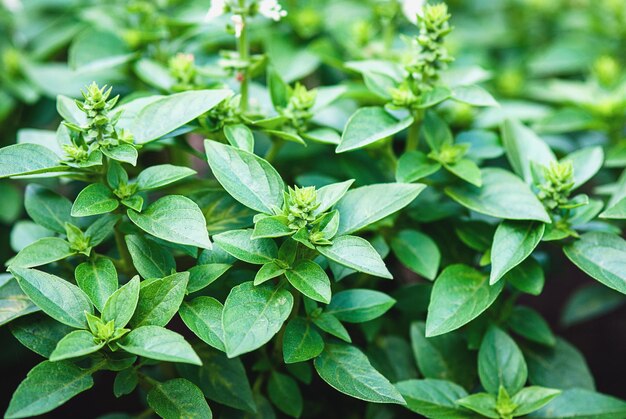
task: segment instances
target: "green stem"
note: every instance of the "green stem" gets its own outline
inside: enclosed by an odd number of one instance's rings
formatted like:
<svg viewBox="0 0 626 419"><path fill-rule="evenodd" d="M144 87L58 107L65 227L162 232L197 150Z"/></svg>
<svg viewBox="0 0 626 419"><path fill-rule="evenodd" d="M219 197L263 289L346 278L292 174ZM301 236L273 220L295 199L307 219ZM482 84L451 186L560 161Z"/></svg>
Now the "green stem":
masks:
<svg viewBox="0 0 626 419"><path fill-rule="evenodd" d="M391 140L388 140L386 144L380 149L382 159L386 166L391 172L392 177L394 177L396 172L397 164L397 158L394 152L392 142Z"/></svg>
<svg viewBox="0 0 626 419"><path fill-rule="evenodd" d="M383 42L384 40L385 53L391 55L391 52L393 45L395 34L395 26L392 19L388 19L388 21L384 24L383 33Z"/></svg>
<svg viewBox="0 0 626 419"><path fill-rule="evenodd" d="M419 139L421 123L423 116L423 111L416 111L413 115L414 121L409 128L409 129L405 146L405 152L417 150L419 143Z"/></svg>
<svg viewBox="0 0 626 419"><path fill-rule="evenodd" d="M264 157L268 162L272 163L280 150L283 147L284 143L282 140L278 139L274 140L273 140L271 145Z"/></svg>
<svg viewBox="0 0 626 419"><path fill-rule="evenodd" d="M132 259L125 241L123 233L119 229L120 221L114 228L114 232L115 240L118 250L121 261L122 268L125 273L132 273L133 269Z"/></svg>
<svg viewBox="0 0 626 419"><path fill-rule="evenodd" d="M242 24L242 28L238 42L238 47L239 59L246 65L240 72L241 81L240 94L241 94L240 103L240 109L242 113L246 112L248 109L249 93L249 81L250 47L248 40L248 34L247 23L245 14L241 14ZM239 0L239 8L244 9L246 5L244 0Z"/></svg>

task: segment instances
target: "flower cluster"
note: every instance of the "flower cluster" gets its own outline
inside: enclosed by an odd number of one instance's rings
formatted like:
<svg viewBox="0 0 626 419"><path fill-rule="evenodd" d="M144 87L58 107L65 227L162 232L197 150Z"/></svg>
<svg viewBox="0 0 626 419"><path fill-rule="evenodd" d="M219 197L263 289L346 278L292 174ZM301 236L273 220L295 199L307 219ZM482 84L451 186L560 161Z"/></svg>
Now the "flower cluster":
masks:
<svg viewBox="0 0 626 419"><path fill-rule="evenodd" d="M320 205L317 198L317 192L314 186L300 188L296 186L293 188L290 187L286 196L284 208L284 214L288 217L289 227L294 230L298 230L305 227L316 220L316 216L314 212Z"/></svg>
<svg viewBox="0 0 626 419"><path fill-rule="evenodd" d="M204 19L209 21L217 18L227 13L232 13L231 19L236 37L240 38L245 22L243 16L253 16L258 13L265 17L274 21L279 21L288 14L276 0L269 0L253 1L248 4L234 0L212 0L211 5Z"/></svg>
<svg viewBox="0 0 626 419"><path fill-rule="evenodd" d="M315 103L317 96L317 90L315 89L308 90L305 86L299 83L296 83L292 91L287 107L280 112L290 120L293 127L298 131L305 128L308 121L311 119L313 115L311 111Z"/></svg>
<svg viewBox="0 0 626 419"><path fill-rule="evenodd" d="M169 60L169 69L170 73L176 82L172 89L175 91L183 91L192 90L195 88L197 71L195 64L195 58L193 54L180 53Z"/></svg>
<svg viewBox="0 0 626 419"><path fill-rule="evenodd" d="M547 167L543 167L543 174L545 181L538 186L539 190L538 196L547 208L552 209L568 204L570 194L574 186L574 171L572 163L569 160L564 162L553 162Z"/></svg>

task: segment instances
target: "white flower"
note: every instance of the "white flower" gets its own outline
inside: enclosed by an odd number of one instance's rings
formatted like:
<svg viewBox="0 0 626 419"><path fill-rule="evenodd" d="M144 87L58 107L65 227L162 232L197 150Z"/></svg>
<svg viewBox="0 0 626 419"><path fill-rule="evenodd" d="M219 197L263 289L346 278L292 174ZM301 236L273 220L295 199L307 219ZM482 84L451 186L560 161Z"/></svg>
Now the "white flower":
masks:
<svg viewBox="0 0 626 419"><path fill-rule="evenodd" d="M208 21L212 20L224 14L224 13L226 6L226 0L211 0L211 5L205 17L205 20Z"/></svg>
<svg viewBox="0 0 626 419"><path fill-rule="evenodd" d="M233 22L235 33L236 38L240 38L242 32L244 27L244 23L243 19L241 15L232 15L231 17L231 21Z"/></svg>
<svg viewBox="0 0 626 419"><path fill-rule="evenodd" d="M402 10L407 19L414 24L417 24L417 16L423 16L423 8L427 0L402 0Z"/></svg>
<svg viewBox="0 0 626 419"><path fill-rule="evenodd" d="M259 4L258 9L259 13L266 17L275 21L279 21L283 17L287 15L286 11L282 9L281 5L279 4L277 0L261 0Z"/></svg>

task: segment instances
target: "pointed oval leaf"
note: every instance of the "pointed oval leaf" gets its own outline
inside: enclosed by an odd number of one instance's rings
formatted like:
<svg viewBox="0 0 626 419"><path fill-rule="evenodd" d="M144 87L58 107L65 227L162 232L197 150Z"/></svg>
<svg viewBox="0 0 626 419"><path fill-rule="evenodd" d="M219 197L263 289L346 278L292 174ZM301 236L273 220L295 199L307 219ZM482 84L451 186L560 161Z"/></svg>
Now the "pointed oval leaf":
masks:
<svg viewBox="0 0 626 419"><path fill-rule="evenodd" d="M131 319L130 324L135 328L150 325L163 326L167 325L177 312L185 296L189 275L188 271L174 274L164 278L145 282L140 286L139 299L136 309Z"/></svg>
<svg viewBox="0 0 626 419"><path fill-rule="evenodd" d="M341 236L334 239L332 245L328 246L318 246L316 249L327 258L335 262L358 271L385 278L392 278L391 274L387 269L382 259L378 253L368 241L356 236Z"/></svg>
<svg viewBox="0 0 626 419"><path fill-rule="evenodd" d="M176 378L154 386L147 394L147 400L148 404L160 417L165 418L212 419L212 413L201 390L194 384L183 378Z"/></svg>
<svg viewBox="0 0 626 419"><path fill-rule="evenodd" d="M201 365L202 363L199 357L181 335L167 329L157 326L143 326L133 330L121 339L118 344L121 348L130 353L161 361L187 363L197 365Z"/></svg>
<svg viewBox="0 0 626 419"><path fill-rule="evenodd" d="M67 241L57 237L46 237L38 240L23 248L10 262L9 267L16 267L29 268L47 264L64 259L77 253L75 252Z"/></svg>
<svg viewBox="0 0 626 419"><path fill-rule="evenodd" d="M527 366L522 352L510 336L497 327L491 325L483 337L479 351L478 360L478 371L481 383L486 390L492 394L497 395L501 386L505 388L508 394L515 394L524 387L528 376Z"/></svg>
<svg viewBox="0 0 626 419"><path fill-rule="evenodd" d="M436 243L428 236L420 232L413 230L402 230L391 240L391 247L394 253L403 265L412 271L428 279L433 280L436 276L439 266L441 255Z"/></svg>
<svg viewBox="0 0 626 419"><path fill-rule="evenodd" d="M335 294L330 303L325 310L325 313L331 314L341 321L356 323L360 323L369 321L379 317L385 313L394 305L396 301L386 294L378 291L363 289L350 289Z"/></svg>
<svg viewBox="0 0 626 419"><path fill-rule="evenodd" d="M300 317L297 317L287 323L283 339L283 356L285 363L289 364L307 361L316 357L324 350L324 342L321 335L317 331L310 322Z"/></svg>
<svg viewBox="0 0 626 419"><path fill-rule="evenodd" d="M511 221L504 221L497 227L494 237L491 249L491 263L490 284L493 284L500 280L505 274L525 260L533 251L542 239L545 229L545 224L541 223L534 223Z"/></svg>
<svg viewBox="0 0 626 419"><path fill-rule="evenodd" d="M83 217L108 213L113 211L119 206L119 202L117 198L109 188L103 184L99 183L95 183L88 186L79 193L74 202L71 211L71 215L74 217Z"/></svg>
<svg viewBox="0 0 626 419"><path fill-rule="evenodd" d="M142 171L137 178L137 183L139 190L148 190L157 189L171 184L188 177L196 174L195 170L186 167L164 164L162 165L152 166Z"/></svg>
<svg viewBox="0 0 626 419"><path fill-rule="evenodd" d="M203 341L214 348L225 351L224 343L224 335L222 327L222 317L223 305L217 300L211 297L205 296L201 296L189 301L183 302L179 310L179 314L185 325Z"/></svg>
<svg viewBox="0 0 626 419"><path fill-rule="evenodd" d="M342 135L341 142L337 148L336 152L340 153L364 147L368 145L393 135L405 129L413 123L413 118L409 117L402 120L397 119L381 107L364 107L356 111L349 119Z"/></svg>
<svg viewBox="0 0 626 419"><path fill-rule="evenodd" d="M76 330L67 335L59 341L55 349L50 356L50 361L54 362L86 355L97 351L104 346L105 342L96 343L94 336L89 332L85 330Z"/></svg>
<svg viewBox="0 0 626 419"><path fill-rule="evenodd" d="M270 262L278 256L278 249L276 244L273 239L265 238L253 239L253 230L248 229L246 230L234 230L215 235L213 238L220 248L236 258L245 262L253 264L265 264Z"/></svg>
<svg viewBox="0 0 626 419"><path fill-rule="evenodd" d="M136 309L140 292L140 281L138 276L134 276L128 283L121 287L110 296L105 303L102 312L102 321L107 322L113 320L116 328L123 328L129 323Z"/></svg>
<svg viewBox="0 0 626 419"><path fill-rule="evenodd" d="M28 143L22 143L5 147L0 149L0 178L10 177L17 175L34 174L58 171L62 171L67 169L61 165L60 158L51 150L41 145Z"/></svg>
<svg viewBox="0 0 626 419"><path fill-rule="evenodd" d="M286 270L285 275L292 286L309 298L327 304L331 301L331 285L327 273L316 263L309 260L301 260L294 265L293 268Z"/></svg>
<svg viewBox="0 0 626 419"><path fill-rule="evenodd" d="M76 281L78 285L89 297L98 310L102 311L107 299L118 289L118 279L117 272L113 263L108 257L99 257L78 265L75 271ZM119 327L123 326L115 325Z"/></svg>

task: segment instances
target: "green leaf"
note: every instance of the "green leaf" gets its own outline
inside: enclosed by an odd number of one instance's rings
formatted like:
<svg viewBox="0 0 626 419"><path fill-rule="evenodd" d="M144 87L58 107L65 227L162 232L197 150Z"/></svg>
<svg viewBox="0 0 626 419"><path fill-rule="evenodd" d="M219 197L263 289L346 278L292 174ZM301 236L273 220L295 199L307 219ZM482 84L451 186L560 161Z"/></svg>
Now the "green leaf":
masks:
<svg viewBox="0 0 626 419"><path fill-rule="evenodd" d="M528 183L532 182L531 162L545 166L549 166L550 162L556 161L555 156L546 143L531 130L516 120L506 120L502 127L502 137L507 157L515 173Z"/></svg>
<svg viewBox="0 0 626 419"><path fill-rule="evenodd" d="M268 238L252 239L253 234L253 230L248 229L246 230L234 230L226 232L213 236L214 241L218 244L220 248L236 258L245 262L253 264L262 264L269 263L278 256L278 249L274 240Z"/></svg>
<svg viewBox="0 0 626 419"><path fill-rule="evenodd" d="M425 189L426 185L418 184L391 183L387 184L378 184L365 186L348 191L335 207L340 212L340 223L338 234L348 234L359 230L384 218L400 210L409 204Z"/></svg>
<svg viewBox="0 0 626 419"><path fill-rule="evenodd" d="M521 351L514 341L504 331L494 326L490 326L487 330L481 343L478 358L478 372L482 386L489 392L495 395L498 394L500 387L504 387L509 394L515 394L524 387L528 374L527 366Z"/></svg>
<svg viewBox="0 0 626 419"><path fill-rule="evenodd" d="M528 417L534 418L557 419L568 419L572 418L581 419L616 419L626 416L626 402L610 396L583 389L570 389L564 391L541 410L533 413Z"/></svg>
<svg viewBox="0 0 626 419"><path fill-rule="evenodd" d="M17 175L34 174L61 171L66 170L61 164L60 159L54 152L47 148L37 144L23 143L8 146L0 149L0 178L10 177Z"/></svg>
<svg viewBox="0 0 626 419"><path fill-rule="evenodd" d="M391 247L394 253L403 265L412 271L428 279L432 280L436 277L441 257L440 252L435 242L428 236L420 232L413 230L402 230L391 240Z"/></svg>
<svg viewBox="0 0 626 419"><path fill-rule="evenodd" d="M561 323L565 326L571 326L603 315L626 303L626 297L622 294L606 287L598 283L594 283L575 291L569 298L561 314Z"/></svg>
<svg viewBox="0 0 626 419"><path fill-rule="evenodd" d="M259 285L271 279L278 277L282 275L286 272L286 269L278 265L274 262L270 262L263 265L257 272L254 279L254 286Z"/></svg>
<svg viewBox="0 0 626 419"><path fill-rule="evenodd" d="M113 211L119 206L119 202L117 198L109 188L103 184L99 183L95 183L89 185L79 193L74 202L71 211L71 215L74 217L82 217L108 213Z"/></svg>
<svg viewBox="0 0 626 419"><path fill-rule="evenodd" d="M231 268L232 265L221 263L209 263L211 264L199 265L194 267L189 270L190 275L186 293L192 293L200 290L211 284Z"/></svg>
<svg viewBox="0 0 626 419"><path fill-rule="evenodd" d="M483 393L477 393L465 397L457 401L458 404L466 408L478 413L483 417L498 419L501 417L497 409L497 399L493 394Z"/></svg>
<svg viewBox="0 0 626 419"><path fill-rule="evenodd" d="M512 397L511 401L518 406L514 412L514 416L521 416L526 415L539 409L561 394L560 390L546 388L535 386L531 386L522 389Z"/></svg>
<svg viewBox="0 0 626 419"><path fill-rule="evenodd" d="M331 314L341 321L353 323L360 323L369 321L378 318L388 311L397 302L392 298L384 293L377 291L365 289L350 289L335 294L326 309L324 313Z"/></svg>
<svg viewBox="0 0 626 419"><path fill-rule="evenodd" d="M267 72L267 83L272 103L275 109L285 108L288 104L290 95L290 88L286 82L283 79L278 71L273 66L269 66Z"/></svg>
<svg viewBox="0 0 626 419"><path fill-rule="evenodd" d="M386 378L373 368L368 359L358 348L345 344L327 344L324 350L314 361L314 366L320 377L332 387L341 392L355 398L373 403L393 403L402 405L406 404L401 395Z"/></svg>
<svg viewBox="0 0 626 419"><path fill-rule="evenodd" d="M467 181L473 185L478 187L482 186L482 177L480 169L477 164L472 161L468 159L462 159L452 164L444 164L444 167L450 172L461 179Z"/></svg>
<svg viewBox="0 0 626 419"><path fill-rule="evenodd" d="M316 214L320 214L329 210L343 197L355 180L351 179L346 181L327 185L322 187L317 190L317 198L319 205L314 212Z"/></svg>
<svg viewBox="0 0 626 419"><path fill-rule="evenodd" d="M86 328L87 324L84 312L92 314L93 308L87 295L78 287L56 276L38 270L22 268L12 268L11 271L16 278L20 286L26 295L43 311L51 317L60 322L75 328Z"/></svg>
<svg viewBox="0 0 626 419"><path fill-rule="evenodd" d="M599 215L600 218L609 219L626 219L626 198L623 198L613 205L609 207Z"/></svg>
<svg viewBox="0 0 626 419"><path fill-rule="evenodd" d="M281 411L289 416L297 418L302 414L303 406L303 400L297 382L289 376L274 371L271 374L268 383L268 395L273 404Z"/></svg>
<svg viewBox="0 0 626 419"><path fill-rule="evenodd" d="M550 388L564 389L575 388L581 388L591 390L595 390L595 386L593 377L582 354L574 347L563 339L557 338L556 345L552 347L538 346L524 347L525 358L528 364L529 379L532 384Z"/></svg>
<svg viewBox="0 0 626 419"><path fill-rule="evenodd" d="M364 147L368 145L391 136L405 129L413 123L413 118L409 117L402 120L398 120L381 107L365 107L357 110L348 120L341 138L341 142L335 152L340 153Z"/></svg>
<svg viewBox="0 0 626 419"><path fill-rule="evenodd" d="M140 288L138 304L130 323L134 328L151 325L162 326L167 325L177 312L184 298L189 277L188 271L171 275L164 278L144 282Z"/></svg>
<svg viewBox="0 0 626 419"><path fill-rule="evenodd" d="M116 343L126 351L133 354L161 361L187 363L197 365L202 365L201 361L190 345L186 342L182 336L170 330L157 326L150 325L137 328L133 330Z"/></svg>
<svg viewBox="0 0 626 419"><path fill-rule="evenodd" d="M191 381L199 387L206 397L221 404L249 412L255 412L256 408L251 387L248 380L244 366L239 358L230 359L224 354L205 346L198 351L202 363L201 367L185 364L178 364L177 369L183 377Z"/></svg>
<svg viewBox="0 0 626 419"><path fill-rule="evenodd" d="M591 232L585 234L578 240L569 245L564 247L565 254L573 263L590 276L603 284L626 295L626 269L624 266L624 260L626 260L626 241L616 234L601 232Z"/></svg>
<svg viewBox="0 0 626 419"><path fill-rule="evenodd" d="M467 392L461 387L449 381L430 379L423 379L419 380L408 380L399 382L394 384L407 403L406 407L411 411L429 418L440 418L459 419L470 418L471 414L456 403L457 400L467 396Z"/></svg>
<svg viewBox="0 0 626 419"><path fill-rule="evenodd" d="M19 418L40 415L50 411L60 406L78 394L92 387L93 381L91 371L82 369L69 362L56 362L44 361L33 368L28 374L26 378L18 387L12 397L8 408L5 414L5 418Z"/></svg>
<svg viewBox="0 0 626 419"><path fill-rule="evenodd" d="M219 89L212 90L197 90L184 92L162 97L150 102L137 113L127 128L132 132L137 143L142 144L161 138L187 123L195 119L216 106L225 99L232 95L231 90Z"/></svg>
<svg viewBox="0 0 626 419"><path fill-rule="evenodd" d="M138 157L138 152L134 145L128 144L118 144L120 145L109 147L101 147L100 150L103 154L113 160L127 163L135 167Z"/></svg>
<svg viewBox="0 0 626 419"><path fill-rule="evenodd" d="M448 333L437 337L425 338L425 322L413 322L410 329L411 346L420 371L425 378L447 380L458 383L467 388L471 388L475 381L476 375L475 369L476 363L476 355L468 350L466 341L457 333Z"/></svg>
<svg viewBox="0 0 626 419"><path fill-rule="evenodd" d="M286 364L290 364L307 361L316 357L324 350L324 342L321 336L313 326L306 320L300 317L296 317L287 323L283 338L283 357Z"/></svg>
<svg viewBox="0 0 626 419"><path fill-rule="evenodd" d="M316 248L322 255L331 260L344 266L366 273L384 278L392 278L391 274L387 269L383 261L380 256L368 241L356 236L341 236L333 239L333 245L327 246L317 246Z"/></svg>
<svg viewBox="0 0 626 419"><path fill-rule="evenodd" d="M467 184L449 187L444 190L455 201L473 211L498 218L517 220L535 220L550 223L550 218L543 206L527 185L514 175L507 171L497 168L484 168L482 172L483 186L480 188Z"/></svg>
<svg viewBox="0 0 626 419"><path fill-rule="evenodd" d="M45 237L34 242L22 249L10 262L9 267L12 268L16 267L29 268L47 264L64 259L77 253L72 249L69 243L62 239L55 237Z"/></svg>
<svg viewBox="0 0 626 419"><path fill-rule="evenodd" d="M452 98L460 102L475 106L481 106L488 107L499 106L498 102L493 97L493 96L480 86L476 85L466 85L462 86L457 86L452 89Z"/></svg>
<svg viewBox="0 0 626 419"><path fill-rule="evenodd" d="M430 148L435 151L439 151L443 145L451 145L454 141L452 133L446 121L440 117L437 113L433 111L425 112L425 115L422 127L422 132L425 139Z"/></svg>
<svg viewBox="0 0 626 419"><path fill-rule="evenodd" d="M105 342L96 343L94 336L89 332L85 330L77 330L70 333L58 342L57 346L50 356L50 361L54 362L86 355L97 351L104 346Z"/></svg>
<svg viewBox="0 0 626 419"><path fill-rule="evenodd" d="M530 308L521 306L518 306L514 308L508 321L509 327L516 333L532 341L549 346L554 346L556 343L556 339L548 324L538 312Z"/></svg>
<svg viewBox="0 0 626 419"><path fill-rule="evenodd" d="M261 218L255 223L254 230L252 236L253 239L264 238L270 238L281 237L293 234L295 232L287 225L289 224L288 217L283 215L277 215L273 216L269 216Z"/></svg>
<svg viewBox="0 0 626 419"><path fill-rule="evenodd" d="M140 281L138 276L134 276L128 283L121 287L110 296L105 303L102 312L102 319L105 323L113 320L116 328L124 328L129 322L135 312L139 298L140 292Z"/></svg>
<svg viewBox="0 0 626 419"><path fill-rule="evenodd" d="M319 328L325 332L330 334L346 342L351 343L351 339L348 332L340 321L334 316L330 314L326 313L322 313L317 316L313 317L313 323Z"/></svg>
<svg viewBox="0 0 626 419"><path fill-rule="evenodd" d="M39 309L27 296L21 289L15 279L9 274L0 274L0 326L10 322L15 319L28 314L39 311Z"/></svg>
<svg viewBox="0 0 626 419"><path fill-rule="evenodd" d="M118 289L118 279L117 272L113 263L108 257L99 257L83 263L76 267L75 274L77 284L89 297L92 302L99 311L102 311L107 299Z"/></svg>
<svg viewBox="0 0 626 419"><path fill-rule="evenodd" d="M222 317L222 324L224 332L224 342L227 355L231 358L254 350L265 344L278 332L289 315L293 305L293 297L287 290L266 285L254 286L252 282L246 282L242 284L232 288L225 302Z"/></svg>
<svg viewBox="0 0 626 419"><path fill-rule="evenodd" d="M119 398L120 397L132 393L138 385L138 375L136 370L132 367L123 370L118 373L115 378L113 391L115 396Z"/></svg>
<svg viewBox="0 0 626 419"><path fill-rule="evenodd" d="M217 300L211 297L205 296L201 296L189 301L183 302L179 310L179 314L185 325L203 341L214 348L225 351L224 343L224 334L222 326L222 319L223 305Z"/></svg>
<svg viewBox="0 0 626 419"><path fill-rule="evenodd" d="M268 162L253 154L230 146L207 140L205 146L208 162L215 177L224 188L231 196L244 205L261 213L274 214L274 209L282 209L283 199L283 192L285 187L282 179L278 173Z"/></svg>
<svg viewBox="0 0 626 419"><path fill-rule="evenodd" d="M331 299L331 288L330 281L327 274L319 265L312 261L308 260L300 260L290 269L285 272L285 275L292 286L307 297L325 304L329 303Z"/></svg>
<svg viewBox="0 0 626 419"><path fill-rule="evenodd" d="M431 296L426 324L426 337L437 336L459 328L476 318L492 304L503 289L503 281L490 286L486 276L466 265L456 264L445 268L435 282Z"/></svg>
<svg viewBox="0 0 626 419"><path fill-rule="evenodd" d="M172 254L161 246L154 242L138 235L126 235L125 240L135 268L140 275L145 279L160 278L164 277L172 273L176 268L175 260Z"/></svg>
<svg viewBox="0 0 626 419"><path fill-rule="evenodd" d="M97 246L103 242L110 236L114 229L114 227L118 222L121 216L119 215L108 214L100 217L95 221L85 230L85 234L89 239L89 245L93 247Z"/></svg>
<svg viewBox="0 0 626 419"><path fill-rule="evenodd" d="M441 164L427 157L427 155L419 151L410 151L405 153L399 158L395 176L397 181L398 182L409 183L414 182L420 179L428 176L436 172L441 168Z"/></svg>
<svg viewBox="0 0 626 419"><path fill-rule="evenodd" d="M183 418L212 419L212 413L201 390L193 383L183 378L176 378L156 385L148 392L147 397L148 405L162 418Z"/></svg>
<svg viewBox="0 0 626 419"><path fill-rule="evenodd" d="M31 184L26 187L24 200L24 204L26 211L33 221L42 226L58 233L65 234L65 224L73 222L70 214L72 205L68 199L50 190L37 185Z"/></svg>
<svg viewBox="0 0 626 419"><path fill-rule="evenodd" d="M224 134L229 143L233 146L249 153L253 153L254 149L254 137L252 132L246 125L240 124L236 124L234 125L226 125L224 128Z"/></svg>
<svg viewBox="0 0 626 419"><path fill-rule="evenodd" d="M504 279L520 291L533 295L541 295L545 281L544 273L542 268L536 260L531 257L527 259L519 265L514 268L505 275Z"/></svg>
<svg viewBox="0 0 626 419"><path fill-rule="evenodd" d="M181 195L170 195L161 198L153 203L143 212L139 213L128 209L128 216L132 222L146 232L158 238L174 243L198 247L207 249L211 249L211 244L206 226L206 221L202 212L195 202Z"/></svg>
<svg viewBox="0 0 626 419"><path fill-rule="evenodd" d="M137 180L138 190L151 190L160 188L171 184L188 177L196 174L195 170L186 167L170 165L171 164L164 164L150 167L144 170L138 175Z"/></svg>
<svg viewBox="0 0 626 419"><path fill-rule="evenodd" d="M490 276L490 283L492 285L501 279L505 274L525 260L533 251L542 239L545 229L545 224L541 223L534 223L510 221L504 221L497 227L494 237L491 249L491 262L492 266Z"/></svg>
<svg viewBox="0 0 626 419"><path fill-rule="evenodd" d="M48 358L55 348L57 344L62 338L74 329L53 319L42 313L37 313L30 316L16 320L10 324L10 330L14 337L23 345L30 350L44 357Z"/></svg>

